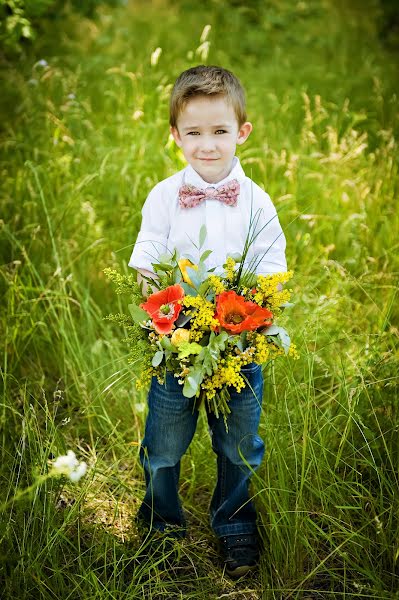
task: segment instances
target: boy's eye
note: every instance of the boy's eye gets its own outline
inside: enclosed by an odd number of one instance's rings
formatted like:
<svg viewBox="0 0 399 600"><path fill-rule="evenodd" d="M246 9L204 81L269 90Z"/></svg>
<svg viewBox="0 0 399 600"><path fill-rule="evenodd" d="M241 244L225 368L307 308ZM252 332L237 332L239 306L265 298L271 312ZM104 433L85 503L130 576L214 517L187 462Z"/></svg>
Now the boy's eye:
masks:
<svg viewBox="0 0 399 600"><path fill-rule="evenodd" d="M199 135L199 132L195 131L191 131L186 134L188 135Z"/></svg>
<svg viewBox="0 0 399 600"><path fill-rule="evenodd" d="M215 132L217 134L222 134L226 133L226 130L220 129Z"/></svg>

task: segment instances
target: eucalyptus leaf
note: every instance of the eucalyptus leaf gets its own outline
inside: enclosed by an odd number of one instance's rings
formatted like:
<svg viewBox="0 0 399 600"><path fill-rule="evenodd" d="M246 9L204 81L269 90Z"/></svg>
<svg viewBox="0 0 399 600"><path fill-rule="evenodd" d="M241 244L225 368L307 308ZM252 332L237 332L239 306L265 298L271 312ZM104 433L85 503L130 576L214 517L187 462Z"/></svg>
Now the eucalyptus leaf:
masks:
<svg viewBox="0 0 399 600"><path fill-rule="evenodd" d="M149 316L147 312L138 306L134 304L129 304L128 307L130 314L135 323L140 323L144 321L148 321L150 317Z"/></svg>
<svg viewBox="0 0 399 600"><path fill-rule="evenodd" d="M177 266L173 268L172 274L173 282L176 283L181 283L182 279L180 268Z"/></svg>
<svg viewBox="0 0 399 600"><path fill-rule="evenodd" d="M212 250L206 250L201 254L200 259L201 262L205 261L212 253Z"/></svg>
<svg viewBox="0 0 399 600"><path fill-rule="evenodd" d="M288 353L290 346L291 342L290 337L286 330L282 328L280 328L279 338L280 338L282 346L286 354Z"/></svg>
<svg viewBox="0 0 399 600"><path fill-rule="evenodd" d="M278 335L280 331L281 328L274 324L273 324L268 327L267 327L262 330L262 334L266 336L273 335Z"/></svg>
<svg viewBox="0 0 399 600"><path fill-rule="evenodd" d="M157 351L154 355L152 359L152 366L155 367L159 366L163 359L164 355L163 351Z"/></svg>
<svg viewBox="0 0 399 600"><path fill-rule="evenodd" d="M193 381L191 380L187 377L185 380L183 388L183 393L184 397L189 398L191 398L195 396L197 392L199 386Z"/></svg>
<svg viewBox="0 0 399 600"><path fill-rule="evenodd" d="M181 287L183 288L186 295L190 295L194 297L198 295L197 290L185 282L181 282L183 283L180 283Z"/></svg>
<svg viewBox="0 0 399 600"><path fill-rule="evenodd" d="M203 248L202 247L205 241L207 235L207 231L206 226L207 225L203 224L200 229L199 238L199 248Z"/></svg>
<svg viewBox="0 0 399 600"><path fill-rule="evenodd" d="M201 365L195 365L189 369L189 373L186 378L183 389L183 396L190 398L196 395L198 391L203 379L204 373L203 369Z"/></svg>
<svg viewBox="0 0 399 600"><path fill-rule="evenodd" d="M288 333L284 328L276 326L277 325L273 325L262 331L262 335L273 337L277 337L277 340L272 340L284 349L285 353L287 354L290 347L291 342L290 337Z"/></svg>
<svg viewBox="0 0 399 600"><path fill-rule="evenodd" d="M167 350L172 350L172 344L170 340L170 338L165 335L163 336L162 336L160 340L160 344L162 347L163 348Z"/></svg>
<svg viewBox="0 0 399 600"><path fill-rule="evenodd" d="M198 270L188 266L186 268L188 276L192 282L195 289L198 289L201 283L201 279L198 273Z"/></svg>

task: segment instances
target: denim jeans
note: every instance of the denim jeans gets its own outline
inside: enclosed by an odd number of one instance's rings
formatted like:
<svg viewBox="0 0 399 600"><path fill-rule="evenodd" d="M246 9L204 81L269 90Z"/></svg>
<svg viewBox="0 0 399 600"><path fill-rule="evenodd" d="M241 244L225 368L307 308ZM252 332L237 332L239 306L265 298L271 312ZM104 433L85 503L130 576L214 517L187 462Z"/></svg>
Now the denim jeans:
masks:
<svg viewBox="0 0 399 600"><path fill-rule="evenodd" d="M252 364L242 368L242 374L248 382L239 394L233 387L229 389L231 398L229 403L231 411L227 418L228 432L222 419L207 411L213 451L217 454L217 482L210 505L210 522L216 536L252 534L256 532L256 512L248 490L250 475L260 465L264 452L264 444L258 434L258 430L263 392L263 380L260 365ZM146 481L146 493L137 518L149 527L163 531L170 526L177 526L184 535L186 525L178 492L181 458L186 451L194 435L198 417L198 410L193 409L196 400L185 398L182 393L182 387L171 373L167 372L164 385L160 385L153 377L148 398L149 410L146 423L145 434L140 451L140 459L144 469Z"/></svg>

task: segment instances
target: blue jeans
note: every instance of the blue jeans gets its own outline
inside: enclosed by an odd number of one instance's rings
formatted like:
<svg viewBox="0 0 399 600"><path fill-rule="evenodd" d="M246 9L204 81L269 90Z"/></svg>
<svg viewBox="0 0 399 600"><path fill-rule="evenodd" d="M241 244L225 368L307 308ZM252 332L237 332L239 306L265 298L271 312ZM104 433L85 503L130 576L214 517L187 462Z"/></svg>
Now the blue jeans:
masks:
<svg viewBox="0 0 399 600"><path fill-rule="evenodd" d="M250 534L256 532L256 512L248 490L250 475L260 465L264 452L264 444L257 432L259 424L263 391L263 379L260 365L252 364L241 369L248 382L239 394L230 387L230 413L227 418L228 432L222 418L216 418L214 414L206 412L212 440L212 447L217 456L217 482L210 505L211 526L217 536ZM184 535L186 525L178 493L181 458L186 451L194 435L198 417L198 410L194 409L195 400L186 398L182 395L182 387L171 373L167 372L164 385L160 385L153 377L148 397L149 409L145 430L145 435L140 451L140 460L144 468L147 488L143 502L139 510L138 519L148 526L162 531L171 526L177 526Z"/></svg>

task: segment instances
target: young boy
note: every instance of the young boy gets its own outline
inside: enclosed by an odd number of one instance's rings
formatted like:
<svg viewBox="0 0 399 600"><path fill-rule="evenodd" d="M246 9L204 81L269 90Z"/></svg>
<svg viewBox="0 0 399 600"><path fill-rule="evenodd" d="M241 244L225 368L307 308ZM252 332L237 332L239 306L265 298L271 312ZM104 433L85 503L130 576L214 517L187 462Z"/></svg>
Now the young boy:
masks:
<svg viewBox="0 0 399 600"><path fill-rule="evenodd" d="M212 251L206 262L208 268L216 267L219 271L229 255L242 252L251 219L257 214L256 227L258 234L248 254L248 262L258 257L256 272L260 275L286 271L285 240L275 209L268 195L246 176L235 153L236 146L244 143L252 131L252 125L246 118L244 91L238 79L229 71L215 66L197 66L182 73L175 82L170 101L170 131L188 163L187 167L156 185L150 193L142 210L142 224L129 264L138 271L138 276L154 276L151 265L161 253L178 249L180 256L196 257L199 253L195 246L202 225L206 224L207 238L204 246ZM208 413L213 449L217 456L218 478L210 506L211 525L220 542L227 573L233 577L240 576L255 567L259 555L255 508L249 496L248 487L251 474L259 465L264 453L264 444L258 434L263 388L262 372L259 365L252 364L242 368L248 383L239 394L232 388L227 432L223 421ZM194 435L198 416L193 400L183 397L182 387L170 372L162 386L153 378L148 398L149 410L140 455L146 478L147 490L138 518L153 529L183 536L186 524L178 493L180 462Z"/></svg>

